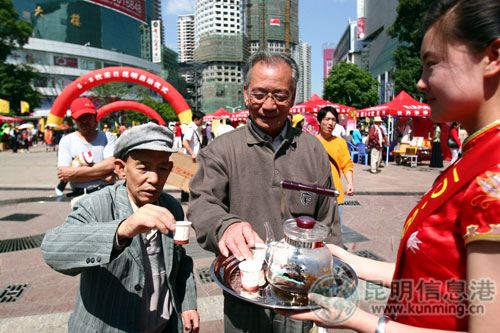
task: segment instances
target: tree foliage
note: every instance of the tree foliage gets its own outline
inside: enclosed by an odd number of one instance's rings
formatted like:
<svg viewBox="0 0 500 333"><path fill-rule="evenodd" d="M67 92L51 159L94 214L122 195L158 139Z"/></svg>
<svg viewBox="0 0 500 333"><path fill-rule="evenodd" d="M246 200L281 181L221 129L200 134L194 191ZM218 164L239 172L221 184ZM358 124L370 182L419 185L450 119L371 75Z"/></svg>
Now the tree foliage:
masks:
<svg viewBox="0 0 500 333"><path fill-rule="evenodd" d="M171 105L162 99L159 102L151 97L151 90L143 86L126 82L111 82L96 87L90 90L93 95L92 99L98 108L115 101L122 100L134 100L150 107L154 110L159 113L162 118L168 123L170 121L178 121L178 117ZM116 122L124 124L128 124L134 122L144 123L150 121L149 117L135 110L118 111L106 116L103 121L111 125Z"/></svg>
<svg viewBox="0 0 500 333"><path fill-rule="evenodd" d="M404 90L417 99L424 99L424 95L418 92L416 85L420 77L422 69L420 58L420 48L423 35L421 28L425 12L433 0L399 0L396 19L393 24L388 30L388 34L393 38L397 38L402 43L394 53L394 57L396 68L392 76L396 95L401 91Z"/></svg>
<svg viewBox="0 0 500 333"><path fill-rule="evenodd" d="M379 83L367 72L360 69L357 65L345 62L341 62L333 67L324 83L323 99L336 103L351 106L359 109L375 105L379 103L378 90Z"/></svg>
<svg viewBox="0 0 500 333"><path fill-rule="evenodd" d="M28 65L15 65L6 63L7 57L12 54L13 50L21 47L28 42L28 40L32 33L31 23L26 21L20 21L18 13L14 8L12 2L8 0L0 0L0 97L10 101L10 105L15 114L20 112L20 100L30 103L31 108L36 107L40 105L41 94L34 89L32 84L39 76Z"/></svg>

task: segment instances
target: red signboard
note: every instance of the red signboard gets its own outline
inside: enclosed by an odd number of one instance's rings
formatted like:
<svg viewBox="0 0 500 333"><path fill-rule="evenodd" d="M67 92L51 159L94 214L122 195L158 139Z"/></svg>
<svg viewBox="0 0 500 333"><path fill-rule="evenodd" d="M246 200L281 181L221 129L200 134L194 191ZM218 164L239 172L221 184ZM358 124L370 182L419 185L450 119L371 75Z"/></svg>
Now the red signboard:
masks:
<svg viewBox="0 0 500 333"><path fill-rule="evenodd" d="M280 19L271 18L270 21L270 25L280 26Z"/></svg>
<svg viewBox="0 0 500 333"><path fill-rule="evenodd" d="M111 9L120 12L140 21L146 24L146 17L145 0L85 0L85 1L94 3Z"/></svg>
<svg viewBox="0 0 500 333"><path fill-rule="evenodd" d="M78 59L76 58L70 57L54 56L54 65L59 66L67 67L78 68Z"/></svg>

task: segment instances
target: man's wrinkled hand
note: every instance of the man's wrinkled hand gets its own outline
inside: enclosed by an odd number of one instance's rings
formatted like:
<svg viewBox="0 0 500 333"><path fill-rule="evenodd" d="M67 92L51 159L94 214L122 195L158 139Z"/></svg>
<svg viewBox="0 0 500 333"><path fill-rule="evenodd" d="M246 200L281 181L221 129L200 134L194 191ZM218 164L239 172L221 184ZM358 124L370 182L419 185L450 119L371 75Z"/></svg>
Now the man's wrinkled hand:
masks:
<svg viewBox="0 0 500 333"><path fill-rule="evenodd" d="M118 239L121 240L125 238L132 238L138 234L147 232L155 228L157 228L161 233L166 234L170 231L175 231L175 217L165 208L150 204L146 204L140 208L132 215L120 224L117 231Z"/></svg>
<svg viewBox="0 0 500 333"><path fill-rule="evenodd" d="M184 329L187 332L199 333L199 328L200 318L198 312L195 310L188 310L181 313L182 319L183 319Z"/></svg>
<svg viewBox="0 0 500 333"><path fill-rule="evenodd" d="M261 239L248 222L239 222L231 225L226 229L218 244L221 254L227 258L231 252L238 260L248 259L252 259L253 257L250 247L254 247L256 242L263 243L262 239Z"/></svg>

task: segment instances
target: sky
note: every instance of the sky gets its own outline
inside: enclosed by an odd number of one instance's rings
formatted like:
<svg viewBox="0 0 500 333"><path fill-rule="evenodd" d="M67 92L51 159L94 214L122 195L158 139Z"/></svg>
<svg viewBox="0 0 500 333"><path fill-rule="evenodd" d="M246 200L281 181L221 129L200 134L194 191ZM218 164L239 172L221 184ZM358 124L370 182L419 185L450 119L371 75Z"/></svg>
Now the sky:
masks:
<svg viewBox="0 0 500 333"><path fill-rule="evenodd" d="M356 20L356 0L299 0L299 37L302 42L307 43L311 45L311 93L322 96L323 84L323 45L326 43L332 43L335 47L347 27L348 19ZM162 0L162 16L164 23L166 46L177 51L177 15L194 13L194 0Z"/></svg>

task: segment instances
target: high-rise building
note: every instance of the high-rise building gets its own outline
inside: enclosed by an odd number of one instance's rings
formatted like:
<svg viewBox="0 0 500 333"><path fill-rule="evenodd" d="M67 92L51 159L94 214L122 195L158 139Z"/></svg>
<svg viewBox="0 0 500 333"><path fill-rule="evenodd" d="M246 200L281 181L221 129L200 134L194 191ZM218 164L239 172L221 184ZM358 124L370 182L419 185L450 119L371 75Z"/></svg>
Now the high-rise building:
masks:
<svg viewBox="0 0 500 333"><path fill-rule="evenodd" d="M300 76L296 91L296 96L295 103L297 104L302 103L308 100L311 96L311 44L301 42L300 40L298 50L298 56L296 60L299 68Z"/></svg>
<svg viewBox="0 0 500 333"><path fill-rule="evenodd" d="M335 50L334 45L333 43L325 43L323 46L323 79L325 79L328 77L329 73L333 66L333 58Z"/></svg>
<svg viewBox="0 0 500 333"><path fill-rule="evenodd" d="M70 0L41 0L34 2L30 0L15 0L13 4L21 19L31 22L33 29L33 35L24 47L14 51L7 61L9 63L27 63L42 76L34 85L43 96L40 116L48 112L53 102L63 89L75 79L96 69L111 66L130 66L140 68L161 76L162 71L161 64L154 64L150 61L152 56L151 33L151 21L161 19L161 0L130 1L126 4L122 2L107 2L99 0L76 1Z"/></svg>
<svg viewBox="0 0 500 333"><path fill-rule="evenodd" d="M178 15L177 28L179 62L188 62L193 61L193 57L195 45L195 14L189 14L187 15Z"/></svg>
<svg viewBox="0 0 500 333"><path fill-rule="evenodd" d="M199 103L201 111L209 114L214 112L221 107L228 108L244 107L242 88L242 73L244 61L248 55L246 38L244 36L244 0L195 0L195 41L194 62L198 64L200 68L204 68L200 77L200 82L195 82L197 88L196 99Z"/></svg>

